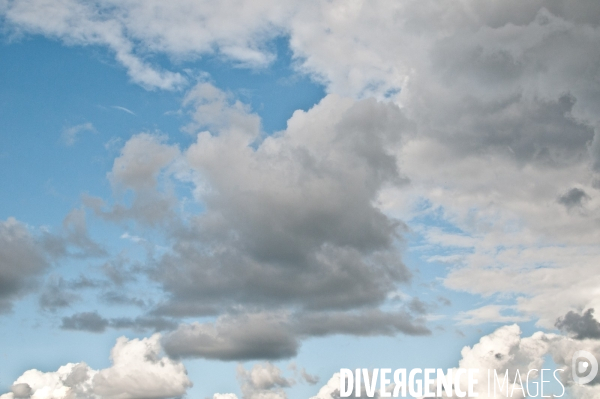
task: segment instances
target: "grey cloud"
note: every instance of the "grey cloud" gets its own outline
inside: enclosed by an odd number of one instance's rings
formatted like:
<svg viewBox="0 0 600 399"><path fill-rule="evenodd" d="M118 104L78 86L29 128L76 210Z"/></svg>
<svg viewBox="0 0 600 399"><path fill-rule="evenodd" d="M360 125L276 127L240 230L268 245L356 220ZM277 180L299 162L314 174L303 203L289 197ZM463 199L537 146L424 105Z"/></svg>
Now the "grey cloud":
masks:
<svg viewBox="0 0 600 399"><path fill-rule="evenodd" d="M11 311L13 301L21 297L35 286L38 278L48 267L49 263L41 243L31 235L26 226L12 218L0 222L0 313Z"/></svg>
<svg viewBox="0 0 600 399"><path fill-rule="evenodd" d="M179 155L179 149L174 145L165 144L165 136L152 135L147 133L140 133L128 140L120 151L120 155L115 159L112 170L108 175L115 194L120 199L128 190L134 193L133 203L129 206L117 201L113 206L109 206L100 198L85 195L81 198L84 205L92 209L96 215L104 219L115 222L123 222L127 220L133 220L145 226L156 226L173 217L173 210L178 202L168 188L161 189L163 181L163 172Z"/></svg>
<svg viewBox="0 0 600 399"><path fill-rule="evenodd" d="M77 313L69 317L62 318L62 323L60 328L66 330L70 330L85 331L97 333L104 332L109 324L109 321L100 316L97 312L83 312L81 313Z"/></svg>
<svg viewBox="0 0 600 399"><path fill-rule="evenodd" d="M562 195L558 198L558 202L562 204L568 208L581 207L585 201L590 198L588 194L583 190L575 187L571 189Z"/></svg>
<svg viewBox="0 0 600 399"><path fill-rule="evenodd" d="M135 281L137 276L135 272L131 267L127 267L127 259L121 256L119 256L114 259L108 261L101 266L101 270L104 275L109 279L110 279L115 286L120 287L124 285L129 282Z"/></svg>
<svg viewBox="0 0 600 399"><path fill-rule="evenodd" d="M40 293L38 303L43 310L51 311L55 311L61 308L66 308L70 306L75 302L82 299L78 291L92 289L102 288L108 285L107 281L98 279L90 278L84 275L78 277L73 279L66 279L60 276L54 275L50 275Z"/></svg>
<svg viewBox="0 0 600 399"><path fill-rule="evenodd" d="M227 360L280 359L295 356L301 341L310 337L342 334L359 336L394 335L401 333L409 335L430 335L430 331L421 319L417 319L405 312L384 312L378 309L371 309L348 312L310 312L297 314L275 313L244 313L221 316L213 323L199 323L183 324L175 331L167 334L163 339L163 345L169 356L182 357L196 357Z"/></svg>
<svg viewBox="0 0 600 399"><path fill-rule="evenodd" d="M396 246L404 225L384 214L374 203L380 190L388 185L403 185L406 181L398 170L392 149L411 126L397 106L372 100L356 102L330 95L308 112L297 112L289 122L287 130L266 138L254 149L252 144L259 139L254 117L237 104L230 104L217 95L195 100L193 104L220 113L206 118L206 109L194 114L199 126L203 123L216 124L216 134L200 133L196 142L185 153L199 197L206 207L205 213L194 216L171 231L172 250L160 259L152 275L171 295L171 301L161 307L162 311L172 308L193 310L193 306L178 306L177 302L201 303L201 312L210 306L221 308L239 303L261 306L299 305L308 309L348 308L381 303L396 284L409 281L410 273L402 262ZM220 119L219 114L235 116ZM208 96L203 89L198 95Z"/></svg>
<svg viewBox="0 0 600 399"><path fill-rule="evenodd" d="M69 290L68 290L66 282L61 278L51 278L44 288L39 297L38 301L41 308L48 311L55 311L61 308L65 308L71 306L72 303L80 299L80 296Z"/></svg>
<svg viewBox="0 0 600 399"><path fill-rule="evenodd" d="M427 304L416 297L415 297L411 299L411 300L408 304L408 308L413 312L421 314L423 314L427 313L428 309L428 305Z"/></svg>
<svg viewBox="0 0 600 399"><path fill-rule="evenodd" d="M576 100L571 96L563 96L554 101L535 99L528 99L519 94L503 98L494 98L488 101L466 95L462 100L442 105L448 108L436 114L442 116L439 128L444 130L429 132L460 157L471 156L479 153L496 154L512 159L520 165L533 164L544 167L560 168L580 162L588 156L588 144L594 137L594 128L574 118L572 113Z"/></svg>
<svg viewBox="0 0 600 399"><path fill-rule="evenodd" d="M66 330L85 331L95 333L99 333L104 332L107 328L120 329L130 329L138 332L151 331L155 332L176 329L177 323L171 319L159 317L145 316L133 318L129 318L125 317L108 319L101 316L95 312L85 312L77 313L71 316L62 318L62 323L60 328Z"/></svg>
<svg viewBox="0 0 600 399"><path fill-rule="evenodd" d="M91 239L88 234L85 216L85 211L82 209L73 209L65 218L63 222L63 227L68 245L72 246L78 249L80 252L72 253L71 256L78 257L94 257L103 256L107 254L106 250L100 245Z"/></svg>
<svg viewBox="0 0 600 399"><path fill-rule="evenodd" d="M314 385L318 383L319 382L319 378L318 376L309 374L303 367L300 372L303 380L310 385Z"/></svg>
<svg viewBox="0 0 600 399"><path fill-rule="evenodd" d="M273 359L289 358L296 355L299 344L284 316L261 313L263 314L244 314L236 317L230 316L222 316L214 323L194 323L187 325L182 325L175 331L166 335L163 340L163 347L170 356L177 357L199 357L211 359L232 360Z"/></svg>
<svg viewBox="0 0 600 399"><path fill-rule="evenodd" d="M101 294L100 297L104 302L111 304L130 306L134 306L144 308L147 306L147 303L143 300L130 295L128 295L122 292L111 290Z"/></svg>
<svg viewBox="0 0 600 399"><path fill-rule="evenodd" d="M170 254L163 257L154 278L162 283L166 290L173 293L172 302L193 302L187 306L164 304L160 310L163 314L170 309L189 312L188 316L241 303L280 306L286 304L297 304L310 309L337 308L347 309L366 304L376 304L384 300L386 293L393 289L395 283L406 281L408 277L405 267L393 253L375 253L370 256L364 256L358 251L348 248L338 248L325 245L315 254L310 254L298 264L290 263L259 262L241 254L232 246L223 253L210 256L186 243L175 248L179 253L175 256Z"/></svg>
<svg viewBox="0 0 600 399"><path fill-rule="evenodd" d="M109 320L110 327L116 329L130 329L136 331L146 331L150 330L156 332L160 331L173 330L177 327L177 323L171 319L159 317L153 317L141 316L143 317L131 318L113 318Z"/></svg>
<svg viewBox="0 0 600 399"><path fill-rule="evenodd" d="M281 374L281 370L272 364L268 363L256 364L249 370L245 370L242 365L238 365L237 372L237 377L240 384L244 399L285 399L287 396L282 388L286 388L295 384L295 380L286 378Z"/></svg>
<svg viewBox="0 0 600 399"><path fill-rule="evenodd" d="M18 384L13 384L11 387L11 391L14 395L15 398L26 398L30 397L33 392L32 388L26 383L16 383Z"/></svg>
<svg viewBox="0 0 600 399"><path fill-rule="evenodd" d="M406 312L385 312L378 309L348 312L325 312L311 313L300 315L296 321L296 330L299 334L309 336L321 336L337 334L342 334L362 336L385 335L395 335L399 333L403 333L409 335L428 335L432 333L425 325L424 320L416 319Z"/></svg>
<svg viewBox="0 0 600 399"><path fill-rule="evenodd" d="M44 232L41 236L41 240L44 249L49 256L56 259L66 257L78 258L99 257L107 255L106 250L89 236L87 229L85 211L81 209L74 209L66 215L63 221L62 229L58 233Z"/></svg>
<svg viewBox="0 0 600 399"><path fill-rule="evenodd" d="M573 311L569 311L564 317L559 318L556 322L555 326L560 329L568 333L573 335L575 339L600 339L600 324L594 317L594 309L590 308L582 314L579 314Z"/></svg>

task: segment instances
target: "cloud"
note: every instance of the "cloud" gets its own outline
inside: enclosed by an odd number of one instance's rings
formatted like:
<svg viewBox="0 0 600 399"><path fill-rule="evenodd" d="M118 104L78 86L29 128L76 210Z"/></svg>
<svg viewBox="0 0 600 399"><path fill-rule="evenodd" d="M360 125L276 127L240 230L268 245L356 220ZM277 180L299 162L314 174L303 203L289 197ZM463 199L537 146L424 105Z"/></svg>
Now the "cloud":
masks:
<svg viewBox="0 0 600 399"><path fill-rule="evenodd" d="M287 395L284 388L289 388L297 383L294 379L284 377L280 369L276 366L269 362L254 364L250 370L246 370L242 364L238 364L237 371L237 379L241 386L242 396L245 399L286 399ZM230 393L215 393L212 399L237 399L237 395Z"/></svg>
<svg viewBox="0 0 600 399"><path fill-rule="evenodd" d="M110 107L114 109L120 110L129 114L132 115L136 116L136 114L132 111L127 108L121 106L117 106L115 105Z"/></svg>
<svg viewBox="0 0 600 399"><path fill-rule="evenodd" d="M104 332L109 323L96 312L82 312L69 317L63 317L62 322L61 329L68 330L72 330L85 331L99 333Z"/></svg>
<svg viewBox="0 0 600 399"><path fill-rule="evenodd" d="M17 384L13 384L11 387L11 391L13 394L15 398L26 398L30 397L33 391L29 385L25 383L19 383Z"/></svg>
<svg viewBox="0 0 600 399"><path fill-rule="evenodd" d="M44 372L34 369L26 371L13 384L12 392L1 396L4 399L20 398L29 393L32 399L64 399L71 398L82 399L87 398L120 399L169 398L182 396L192 385L182 364L160 355L160 335L154 335L149 338L128 340L124 337L119 338L111 351L111 367L100 370L92 370L84 363L70 363L61 367L55 372Z"/></svg>
<svg viewBox="0 0 600 399"><path fill-rule="evenodd" d="M343 334L361 336L388 335L395 335L399 333L403 333L407 335L428 335L432 333L425 325L423 320L415 319L410 313L401 311L397 312L385 312L378 309L349 312L316 312L300 315L296 321L296 329L300 334L310 336L321 336L337 334Z"/></svg>
<svg viewBox="0 0 600 399"><path fill-rule="evenodd" d="M243 314L236 317L232 316L222 316L214 323L196 323L180 325L176 331L166 334L163 340L165 351L172 357L201 357L211 359L232 360L275 359L288 358L296 355L299 344L286 319L280 315L259 313L257 314Z"/></svg>
<svg viewBox="0 0 600 399"><path fill-rule="evenodd" d="M406 312L384 312L378 309L374 309L345 312L338 311L320 312L303 312L296 314L269 312L256 313L241 309L239 313L220 316L215 322L182 324L176 330L165 335L163 339L164 350L172 357L198 357L211 359L232 360L281 359L295 356L302 340L312 337L342 334L359 336L394 335L401 333L409 335L427 335L432 333L421 320Z"/></svg>
<svg viewBox="0 0 600 399"><path fill-rule="evenodd" d="M286 399L287 395L283 389L291 386L295 384L294 380L283 377L279 368L270 363L266 362L261 364L256 364L249 370L245 370L242 365L238 365L237 372L237 377L240 384L244 399Z"/></svg>
<svg viewBox="0 0 600 399"><path fill-rule="evenodd" d="M517 314L505 314L511 311L514 313L514 309L508 306L498 305L487 305L482 307L466 311L460 312L456 317L460 324L467 325L477 325L487 323L497 323L502 324L512 322L522 322L530 320L525 316Z"/></svg>
<svg viewBox="0 0 600 399"><path fill-rule="evenodd" d="M122 198L127 192L131 191L135 194L132 202L129 206L119 202L105 211L106 204L102 199L89 196L82 197L84 205L92 209L96 215L107 220L117 222L132 219L144 225L153 226L172 216L176 200L171 192L158 190L162 180L161 172L171 164L179 155L179 149L174 145L165 144L166 137L144 133L140 133L128 140L120 151L120 155L114 161L112 171L107 175L117 198Z"/></svg>
<svg viewBox="0 0 600 399"><path fill-rule="evenodd" d="M157 332L157 331L172 330L178 326L173 320L159 317L140 317L132 318L124 317L107 319L101 316L95 311L91 312L84 312L76 313L71 316L62 318L62 323L60 328L64 330L85 331L95 333L103 333L107 328L122 329L130 329L136 331L146 331L151 330Z"/></svg>
<svg viewBox="0 0 600 399"><path fill-rule="evenodd" d="M590 308L581 315L570 310L564 317L557 319L556 323L556 327L570 334L574 335L575 339L581 340L586 339L600 339L600 324L594 317L594 309Z"/></svg>
<svg viewBox="0 0 600 399"><path fill-rule="evenodd" d="M160 2L135 1L119 4L108 1L101 1L93 5L77 0L59 2L44 0L29 0L25 2L3 4L2 14L12 31L34 34L42 34L48 37L58 39L69 45L100 45L109 48L118 62L125 67L132 81L150 89L176 90L186 84L186 79L181 73L165 70L144 60L153 54L165 54L175 60L198 58L202 55L214 53L248 67L259 67L269 64L274 58L264 44L264 40L278 35L280 30L271 28L272 23L283 18L287 10L276 2L266 1L251 3L236 0L215 4L206 1L190 8L183 1L167 6Z"/></svg>
<svg viewBox="0 0 600 399"><path fill-rule="evenodd" d="M207 125L215 132L201 131L197 136L197 141L184 152L185 160L190 170L186 176L194 183L196 198L205 209L203 213L191 216L170 234L176 244L159 260L153 276L173 297L162 309L168 309L180 302L189 302L219 307L240 302L259 305L294 304L313 309L346 308L382 302L395 285L409 280L410 274L402 262L396 247L403 225L380 211L375 203L379 190L386 185L400 185L405 183L390 152L409 125L397 106L370 100L358 102L330 95L308 112L297 111L288 123L288 129L253 146L260 139L257 118L249 113L237 102L231 103L217 90L202 84L194 93L194 116L198 126Z"/></svg>
<svg viewBox="0 0 600 399"><path fill-rule="evenodd" d="M75 293L71 290L67 281L62 278L54 276L51 276L46 283L40 294L38 302L41 308L48 311L55 311L61 308L66 308L72 305L73 302L81 299L80 296Z"/></svg>
<svg viewBox="0 0 600 399"><path fill-rule="evenodd" d="M0 221L0 314L10 311L14 301L33 289L39 276L43 274L50 264L41 241L33 236L25 225L13 218L9 218L5 221Z"/></svg>
<svg viewBox="0 0 600 399"><path fill-rule="evenodd" d="M56 4L46 0L7 3L2 10L11 28L40 33L76 44L100 44L110 47L135 81L154 87L174 88L183 83L181 75L157 71L142 59L156 53L188 59L214 52L246 64L264 65L274 58L264 45L276 35L287 35L298 68L326 85L329 95L310 111L296 111L285 130L264 138L258 117L231 96L204 82L185 95L184 106L193 121L184 128L197 142L181 150L160 137L146 133L134 136L123 148L110 175L116 197L131 189L134 198L131 204L120 198L114 206L93 197L83 201L101 217L117 222L133 220L144 226L162 226L169 249L151 261L153 280L161 285L168 297L153 314L177 316L222 315L241 303L260 310L300 309L308 327L323 314L332 315L340 323L323 329L323 335L333 333L371 334L413 331L416 323L398 324L375 310L396 287L411 277L398 252L405 220L418 225L420 217L434 215L453 230L424 233L426 244L442 253L451 270L444 280L445 287L485 296L501 294L502 303L465 311L458 319L471 324L539 318L540 325L552 328L557 318L574 309L597 308L598 233L600 142L598 65L600 32L596 2L580 0L568 8L553 0L441 3L434 1L316 2L298 7L293 3L229 1L189 8L176 1L167 7L155 2L96 3L94 7L74 0ZM201 356L240 356L247 350L216 323L178 329ZM191 185L201 214L181 214L169 180ZM294 353L298 335L291 320L285 336L282 354ZM366 308L361 317L378 321L364 330L352 310ZM415 301L413 311L424 310ZM309 334L321 334L315 326Z"/></svg>
<svg viewBox="0 0 600 399"><path fill-rule="evenodd" d="M96 130L90 122L85 123L77 125L64 129L62 133L61 138L65 145L70 146L74 145L78 141L79 137L78 137L81 133L86 132L96 132Z"/></svg>
<svg viewBox="0 0 600 399"><path fill-rule="evenodd" d="M577 188L572 188L564 194L558 198L558 202L562 204L567 208L580 207L582 206L585 200L589 199L589 197L584 190Z"/></svg>

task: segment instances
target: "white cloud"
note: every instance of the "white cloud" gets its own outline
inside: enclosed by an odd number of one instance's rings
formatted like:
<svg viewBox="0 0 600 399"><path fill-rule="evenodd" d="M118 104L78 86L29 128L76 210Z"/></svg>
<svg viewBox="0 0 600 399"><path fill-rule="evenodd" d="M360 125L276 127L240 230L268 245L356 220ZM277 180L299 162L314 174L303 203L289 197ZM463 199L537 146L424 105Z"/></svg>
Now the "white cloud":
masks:
<svg viewBox="0 0 600 399"><path fill-rule="evenodd" d="M513 310L511 307L499 305L487 305L482 307L462 312L459 313L456 317L460 324L467 325L475 325L487 323L500 323L502 324L512 322L521 322L528 321L528 318L521 315L510 315L502 314L502 311Z"/></svg>
<svg viewBox="0 0 600 399"><path fill-rule="evenodd" d="M42 372L36 369L28 370L15 381L13 385L26 384L31 388L31 399L67 399L71 398L138 399L152 398L159 399L183 396L188 388L192 386L184 366L179 362L161 356L160 335L156 334L149 338L128 340L124 337L119 338L111 353L112 366L106 369L98 370L92 370L84 363L70 363L61 367L55 372ZM11 399L18 397L12 392L1 396L2 399Z"/></svg>
<svg viewBox="0 0 600 399"><path fill-rule="evenodd" d="M520 328L516 325L508 325L499 328L490 334L482 337L473 347L466 346L462 349L458 367L451 369L454 376L458 368L467 369L479 369L478 383L474 385L474 392L482 399L505 398L523 398L524 391L516 376L517 370L525 383L528 371L536 369L530 373L531 382L535 380L539 383L540 371L545 364L545 356L551 355L558 368L565 370L556 374L566 388L568 394L575 395L570 397L589 399L597 397L600 393L600 385L594 384L583 386L573 383L571 368L572 355L579 350L585 350L593 353L597 358L600 354L600 342L596 340L577 341L560 335L537 332L529 337L522 337ZM312 399L339 399L339 391L340 377L336 372ZM488 396L487 370L495 370L501 382L504 378L504 374L508 372L508 392L505 384L502 392L498 389L494 395L492 385ZM461 390L467 392L468 374L461 374L460 385ZM530 389L535 389L533 383ZM556 394L562 393L559 389Z"/></svg>

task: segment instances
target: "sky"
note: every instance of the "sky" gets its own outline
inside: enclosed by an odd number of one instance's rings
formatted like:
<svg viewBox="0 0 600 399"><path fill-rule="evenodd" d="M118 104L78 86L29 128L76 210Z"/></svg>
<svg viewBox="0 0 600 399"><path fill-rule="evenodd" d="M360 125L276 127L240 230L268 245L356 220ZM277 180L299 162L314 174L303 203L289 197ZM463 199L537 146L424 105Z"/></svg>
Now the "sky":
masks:
<svg viewBox="0 0 600 399"><path fill-rule="evenodd" d="M585 386L574 382L571 361L575 351L586 350L600 359L600 245L600 3L596 0L408 0L397 1L149 0L0 0L0 399L339 399L340 368L476 368L510 372L561 367L566 399L600 398L600 376ZM550 386L559 395L558 381Z"/></svg>

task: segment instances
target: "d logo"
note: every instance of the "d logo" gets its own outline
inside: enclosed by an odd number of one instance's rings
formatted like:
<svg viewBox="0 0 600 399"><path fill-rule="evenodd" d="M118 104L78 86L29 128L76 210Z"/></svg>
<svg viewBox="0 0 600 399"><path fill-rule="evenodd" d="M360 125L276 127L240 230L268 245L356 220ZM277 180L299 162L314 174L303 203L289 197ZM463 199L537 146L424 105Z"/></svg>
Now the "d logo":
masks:
<svg viewBox="0 0 600 399"><path fill-rule="evenodd" d="M572 360L572 374L574 382L583 385L587 384L593 380L598 373L598 363L595 357L590 353L586 351L578 351L574 353ZM586 372L587 370L590 373L585 376L581 377L578 375L580 375ZM582 358L586 358L585 362Z"/></svg>

